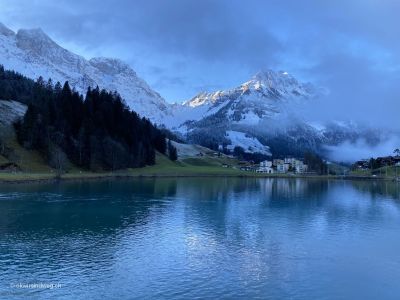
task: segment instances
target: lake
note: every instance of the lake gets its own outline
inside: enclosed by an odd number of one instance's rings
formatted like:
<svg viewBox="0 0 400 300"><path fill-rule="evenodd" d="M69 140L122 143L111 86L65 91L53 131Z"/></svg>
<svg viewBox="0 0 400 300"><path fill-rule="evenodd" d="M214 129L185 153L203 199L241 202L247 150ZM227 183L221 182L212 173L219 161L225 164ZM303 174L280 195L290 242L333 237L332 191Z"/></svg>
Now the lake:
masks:
<svg viewBox="0 0 400 300"><path fill-rule="evenodd" d="M289 179L182 178L178 179L147 179L29 184L0 184L0 299L289 299L400 299L400 184L392 182Z"/></svg>

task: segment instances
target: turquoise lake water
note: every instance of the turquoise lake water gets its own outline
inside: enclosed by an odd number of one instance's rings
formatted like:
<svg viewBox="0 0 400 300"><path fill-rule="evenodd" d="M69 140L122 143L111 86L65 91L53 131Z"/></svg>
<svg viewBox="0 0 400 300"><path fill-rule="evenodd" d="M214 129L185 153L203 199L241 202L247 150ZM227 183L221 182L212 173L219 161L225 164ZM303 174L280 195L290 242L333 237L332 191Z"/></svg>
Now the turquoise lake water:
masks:
<svg viewBox="0 0 400 300"><path fill-rule="evenodd" d="M299 299L400 299L400 184L392 182L307 180L303 179L255 179L189 178L185 179L144 179L132 180L0 185L0 299Z"/></svg>

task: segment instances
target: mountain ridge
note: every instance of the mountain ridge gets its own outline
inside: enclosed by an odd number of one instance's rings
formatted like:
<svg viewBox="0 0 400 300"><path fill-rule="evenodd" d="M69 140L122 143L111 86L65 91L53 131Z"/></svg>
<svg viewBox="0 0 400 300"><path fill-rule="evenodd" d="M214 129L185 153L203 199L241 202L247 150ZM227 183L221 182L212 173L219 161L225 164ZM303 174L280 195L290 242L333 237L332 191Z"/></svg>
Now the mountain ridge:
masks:
<svg viewBox="0 0 400 300"><path fill-rule="evenodd" d="M40 76L47 79L52 78L53 82L60 81L60 82L69 81L72 87L84 94L89 86L94 87L98 86L110 91L117 90L124 99L129 107L141 115L149 118L155 123L159 123L172 113L170 105L142 79L138 77L135 71L127 64L118 59L100 57L87 60L83 57L61 47L39 28L35 29L20 29L16 34L1 23L0 28L0 52L1 62L5 68L14 70L28 77L36 79Z"/></svg>
<svg viewBox="0 0 400 300"><path fill-rule="evenodd" d="M288 153L299 153L307 149L320 152L324 144L335 145L346 140L352 140L365 135L366 130L344 124L337 126L322 124L314 124L304 119L301 112L302 106L323 97L329 91L306 82L301 82L288 72L284 71L262 70L243 83L230 89L211 92L202 92L181 104L170 104L155 91L127 64L119 59L102 57L95 57L88 60L60 46L40 29L20 29L16 33L0 23L0 62L5 68L14 70L30 78L36 79L40 76L61 82L68 81L75 90L84 94L89 86L103 88L109 91L118 91L129 107L143 117L149 118L152 122L170 129L187 141L215 149L222 147L232 150L236 146L244 146L248 141L248 151L258 151L275 155L283 149Z"/></svg>

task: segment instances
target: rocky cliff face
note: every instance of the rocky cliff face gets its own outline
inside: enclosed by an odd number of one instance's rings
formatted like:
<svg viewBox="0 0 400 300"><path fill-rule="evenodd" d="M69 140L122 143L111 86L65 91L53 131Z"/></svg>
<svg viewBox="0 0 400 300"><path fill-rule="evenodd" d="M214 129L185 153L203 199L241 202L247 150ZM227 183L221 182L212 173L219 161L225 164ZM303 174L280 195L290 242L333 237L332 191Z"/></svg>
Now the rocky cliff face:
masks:
<svg viewBox="0 0 400 300"><path fill-rule="evenodd" d="M136 72L127 64L117 59L109 58L93 58L88 60L61 47L40 29L20 30L15 33L0 23L0 63L7 69L11 69L35 80L40 76L62 82L67 81L78 91L84 93L89 86L93 87L97 86L112 91L118 91L132 110L158 124L162 124L179 134L189 142L197 143L214 148L224 144L229 150L239 145L249 152L280 154L296 154L308 149L319 151L326 145L337 145L344 141L354 141L361 138L375 142L379 140L380 133L349 122L332 122L328 124L314 124L303 119L301 107L316 98L322 98L326 91L309 83L303 83L287 72L277 72L270 70L259 72L250 79L237 87L224 91L204 92L181 104L169 104L143 80L137 76Z"/></svg>
<svg viewBox="0 0 400 300"><path fill-rule="evenodd" d="M117 90L125 100L129 107L143 116L150 118L153 122L160 123L172 113L170 105L142 79L138 77L134 70L128 65L118 59L106 58L93 58L88 60L61 47L40 29L26 30L22 29L15 33L0 23L0 62L5 68L14 70L36 80L41 75L45 80L51 78L54 82L58 81L62 82L67 81L78 91L84 93L89 86L93 87L97 86L111 91Z"/></svg>

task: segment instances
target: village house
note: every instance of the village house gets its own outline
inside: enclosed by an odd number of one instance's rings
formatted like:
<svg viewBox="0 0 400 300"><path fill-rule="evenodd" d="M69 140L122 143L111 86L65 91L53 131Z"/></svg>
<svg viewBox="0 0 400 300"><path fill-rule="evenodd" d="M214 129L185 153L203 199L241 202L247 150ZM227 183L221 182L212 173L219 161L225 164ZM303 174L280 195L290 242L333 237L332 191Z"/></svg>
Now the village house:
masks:
<svg viewBox="0 0 400 300"><path fill-rule="evenodd" d="M294 158L285 158L284 161L284 163L288 164L293 165L295 164L297 160Z"/></svg>
<svg viewBox="0 0 400 300"><path fill-rule="evenodd" d="M254 171L252 172L256 171L256 168L253 161L247 161L241 160L243 161L239 161L239 169L243 171Z"/></svg>
<svg viewBox="0 0 400 300"><path fill-rule="evenodd" d="M239 166L240 170L247 171L251 171L259 173L265 173L269 174L278 173L286 173L291 172L299 174L308 172L308 167L303 161L293 158L286 158L284 159L275 159L271 161L267 160L260 162L259 165L254 165L254 162L242 161L239 162Z"/></svg>
<svg viewBox="0 0 400 300"><path fill-rule="evenodd" d="M277 161L276 169L278 173L286 173L290 171L292 172L299 173L304 173L308 171L308 167L307 165L303 163L303 161L293 158L286 158L283 160L277 160L276 163Z"/></svg>
<svg viewBox="0 0 400 300"><path fill-rule="evenodd" d="M289 171L290 165L291 164L286 163L283 163L279 164L276 166L278 174L279 173L287 173Z"/></svg>
<svg viewBox="0 0 400 300"><path fill-rule="evenodd" d="M269 161L268 160L260 162L260 167L272 167L272 161Z"/></svg>
<svg viewBox="0 0 400 300"><path fill-rule="evenodd" d="M298 173L306 173L308 170L308 165L307 165L303 163L299 164L298 163L295 167L295 172Z"/></svg>
<svg viewBox="0 0 400 300"><path fill-rule="evenodd" d="M366 170L370 168L370 161L366 159L365 159L357 161L354 165L356 169Z"/></svg>
<svg viewBox="0 0 400 300"><path fill-rule="evenodd" d="M276 167L281 164L283 164L286 162L284 160L280 159L273 159L273 166Z"/></svg>
<svg viewBox="0 0 400 300"><path fill-rule="evenodd" d="M268 160L260 162L259 168L255 171L258 173L266 173L270 174L274 173L274 169L272 167L272 161L269 161Z"/></svg>

